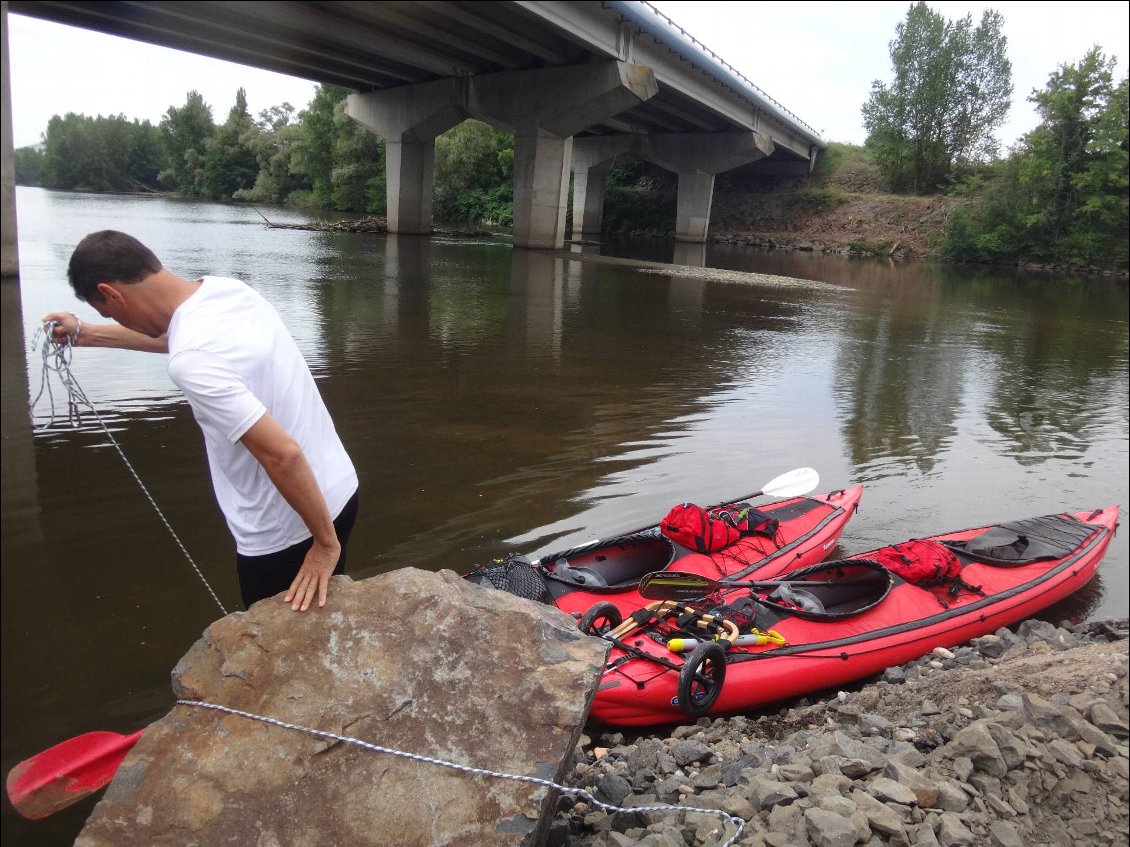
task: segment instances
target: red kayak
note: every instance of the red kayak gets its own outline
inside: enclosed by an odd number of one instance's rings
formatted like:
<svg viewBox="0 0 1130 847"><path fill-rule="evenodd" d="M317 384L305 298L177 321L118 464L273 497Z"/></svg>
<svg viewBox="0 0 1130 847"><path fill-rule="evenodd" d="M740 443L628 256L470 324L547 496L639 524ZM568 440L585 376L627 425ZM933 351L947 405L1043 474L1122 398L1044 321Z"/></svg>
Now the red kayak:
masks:
<svg viewBox="0 0 1130 847"><path fill-rule="evenodd" d="M518 555L480 567L464 576L470 581L531 599L553 604L579 618L583 629L595 635L604 632L649 602L638 593L641 578L665 569L696 573L715 578L727 577L768 576L824 560L831 554L862 496L862 485L823 494L795 496L756 506L756 512L768 519L770 530L748 534L717 552L701 553L679 544L662 533L658 525L595 541L534 559ZM811 469L801 469L775 479L756 494L711 507L713 513L742 505L760 494L779 494L819 479Z"/></svg>
<svg viewBox="0 0 1130 847"><path fill-rule="evenodd" d="M1079 590L1093 578L1117 526L1119 508L1113 506L1093 511L1054 515L953 532L790 571L775 580L745 581L670 570L644 579L638 591L648 603L648 617L627 618L603 636L614 643L590 713L595 722L613 726L638 726L691 721L701 716L739 713L872 676L925 655L937 647L951 647L1028 618Z"/></svg>

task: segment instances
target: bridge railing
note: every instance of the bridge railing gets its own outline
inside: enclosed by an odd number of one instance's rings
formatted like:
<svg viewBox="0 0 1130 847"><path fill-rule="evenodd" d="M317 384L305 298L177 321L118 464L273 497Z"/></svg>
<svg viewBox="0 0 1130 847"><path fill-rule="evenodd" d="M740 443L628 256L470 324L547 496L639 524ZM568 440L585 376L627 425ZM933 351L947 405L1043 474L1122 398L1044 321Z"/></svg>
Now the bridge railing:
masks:
<svg viewBox="0 0 1130 847"><path fill-rule="evenodd" d="M743 74L688 32L681 26L647 0L641 0L637 3L611 3L623 12L629 12L628 6L642 6L661 21L669 30L678 34L683 40L711 58L714 62L746 86L760 98L770 105L780 114L788 117L791 121L808 130L816 141L823 143L819 133L802 119L750 80Z"/></svg>

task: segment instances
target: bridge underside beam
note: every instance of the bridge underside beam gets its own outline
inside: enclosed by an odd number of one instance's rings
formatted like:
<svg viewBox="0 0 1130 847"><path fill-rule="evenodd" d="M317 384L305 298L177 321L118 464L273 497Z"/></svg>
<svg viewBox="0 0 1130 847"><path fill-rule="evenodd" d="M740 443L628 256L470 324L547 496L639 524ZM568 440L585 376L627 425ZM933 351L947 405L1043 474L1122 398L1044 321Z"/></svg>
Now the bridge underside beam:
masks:
<svg viewBox="0 0 1130 847"><path fill-rule="evenodd" d="M659 90L649 69L619 61L528 71L514 71L441 81L349 96L346 106L347 114L386 140L389 232L423 234L431 231L431 200L434 184L432 165L435 137L467 117L475 117L512 132L515 138L514 187L514 246L552 248L563 246L573 135L593 123L615 115L654 96Z"/></svg>
<svg viewBox="0 0 1130 847"><path fill-rule="evenodd" d="M704 133L609 136L576 139L574 146L574 237L600 232L602 222L604 179L615 159L629 155L644 159L679 175L675 234L678 241L704 243L707 236L715 175L764 158L772 154L775 148L770 138L756 132Z"/></svg>

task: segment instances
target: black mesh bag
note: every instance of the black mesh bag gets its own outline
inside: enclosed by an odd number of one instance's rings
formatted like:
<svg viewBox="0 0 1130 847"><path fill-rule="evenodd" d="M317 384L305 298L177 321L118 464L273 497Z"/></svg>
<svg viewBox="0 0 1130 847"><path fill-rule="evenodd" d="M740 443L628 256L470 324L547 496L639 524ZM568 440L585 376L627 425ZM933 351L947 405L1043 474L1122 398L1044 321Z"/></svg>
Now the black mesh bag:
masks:
<svg viewBox="0 0 1130 847"><path fill-rule="evenodd" d="M479 585L492 588L541 603L550 603L552 599L541 573L526 557L518 554L510 554L503 559L497 559L479 567L465 575L465 579Z"/></svg>

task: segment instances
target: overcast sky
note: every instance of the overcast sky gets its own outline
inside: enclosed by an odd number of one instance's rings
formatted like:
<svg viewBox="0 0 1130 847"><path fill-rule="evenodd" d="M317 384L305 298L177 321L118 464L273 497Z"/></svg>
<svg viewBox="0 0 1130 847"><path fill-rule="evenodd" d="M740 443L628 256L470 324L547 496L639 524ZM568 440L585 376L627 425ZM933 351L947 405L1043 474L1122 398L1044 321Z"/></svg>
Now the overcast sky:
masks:
<svg viewBox="0 0 1130 847"><path fill-rule="evenodd" d="M767 94L811 126L827 140L861 144L865 137L860 110L875 79L891 81L888 45L911 4L907 2L777 2L771 3L656 0L656 6ZM169 107L183 105L188 90L200 90L218 122L224 120L240 86L246 89L251 114L286 101L302 110L313 96L314 83L259 70L10 14L9 29L14 142L17 147L39 142L51 115L75 112L93 116L119 114L158 123ZM1014 105L999 139L1007 146L1038 125L1037 115L1026 99L1033 89L1042 89L1057 66L1078 61L1093 44L1119 59L1118 78L1127 75L1130 3L1121 0L1054 5L1034 2L929 2L931 8L952 20L972 12L975 25L987 7L1001 12L1013 69Z"/></svg>

